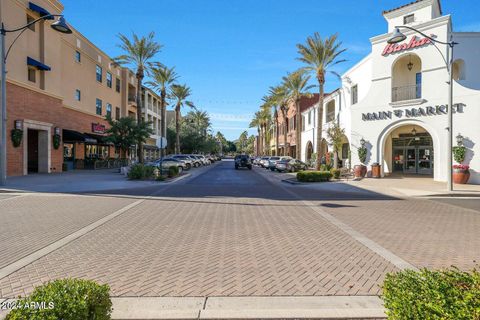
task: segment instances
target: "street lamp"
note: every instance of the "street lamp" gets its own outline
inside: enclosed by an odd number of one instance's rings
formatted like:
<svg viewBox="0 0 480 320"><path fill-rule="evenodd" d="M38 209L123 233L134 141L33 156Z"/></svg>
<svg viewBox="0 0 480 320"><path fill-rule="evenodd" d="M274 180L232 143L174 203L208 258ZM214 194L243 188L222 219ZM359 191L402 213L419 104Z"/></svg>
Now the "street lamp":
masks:
<svg viewBox="0 0 480 320"><path fill-rule="evenodd" d="M7 76L6 63L9 52L14 44L26 29L31 26L40 21L50 19L56 17L60 17L57 21L51 24L51 28L58 32L68 34L72 33L72 31L67 24L63 16L63 15L47 14L23 26L13 29L6 29L3 23L1 23L0 34L0 41L1 87L1 106L0 117L1 119L0 124L1 128L0 133L1 137L0 142L0 186L6 185L7 167L7 129L6 131L7 123L6 94L6 74ZM6 34L9 33L20 32L15 38L6 52L5 48L5 42Z"/></svg>
<svg viewBox="0 0 480 320"><path fill-rule="evenodd" d="M453 58L454 46L459 44L453 41L453 36L454 35L450 34L450 41L444 42L435 39L414 28L407 26L396 26L391 38L386 41L390 44L398 43L403 41L408 37L400 31L400 28L405 28L413 31L423 36L431 41L434 45L438 43L438 44L447 45L449 49L449 59L448 63L444 57L446 63L449 74L449 94L448 117L448 125L447 130L448 130L447 153L447 191L453 191L452 173L452 155L453 133Z"/></svg>

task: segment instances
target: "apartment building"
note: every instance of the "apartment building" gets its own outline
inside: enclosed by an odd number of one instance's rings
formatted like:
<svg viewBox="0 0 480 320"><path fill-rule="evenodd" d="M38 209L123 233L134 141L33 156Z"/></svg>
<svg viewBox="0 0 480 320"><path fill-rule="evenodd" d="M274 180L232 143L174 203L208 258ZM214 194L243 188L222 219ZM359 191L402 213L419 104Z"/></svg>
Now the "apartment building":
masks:
<svg viewBox="0 0 480 320"><path fill-rule="evenodd" d="M105 131L109 127L105 118L108 114L115 119L126 116L136 117L137 109L135 100L137 91L135 77L133 72L116 64L111 58L71 26L72 34L61 34L51 29L50 24L55 20L42 20L29 28L17 39L8 56L7 63L7 131L9 135L12 130L21 130L23 134L21 141L18 145L8 138L7 153L7 175L23 175L34 172L60 172L64 169L89 168L96 159L119 158L119 151L105 140ZM12 29L47 14L62 14L63 5L58 0L6 0L1 2L0 11L1 20L7 29ZM7 49L17 34L9 33L6 38Z"/></svg>

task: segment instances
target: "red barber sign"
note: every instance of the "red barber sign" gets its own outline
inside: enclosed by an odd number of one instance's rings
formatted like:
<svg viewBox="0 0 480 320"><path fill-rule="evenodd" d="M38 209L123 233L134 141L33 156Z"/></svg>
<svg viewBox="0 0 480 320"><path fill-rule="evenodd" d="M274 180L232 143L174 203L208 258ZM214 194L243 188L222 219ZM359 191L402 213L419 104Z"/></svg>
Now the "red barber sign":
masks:
<svg viewBox="0 0 480 320"><path fill-rule="evenodd" d="M387 56L391 54L408 50L425 46L431 43L431 40L427 38L420 39L415 36L413 36L409 43L395 44L387 44L382 54L382 56Z"/></svg>

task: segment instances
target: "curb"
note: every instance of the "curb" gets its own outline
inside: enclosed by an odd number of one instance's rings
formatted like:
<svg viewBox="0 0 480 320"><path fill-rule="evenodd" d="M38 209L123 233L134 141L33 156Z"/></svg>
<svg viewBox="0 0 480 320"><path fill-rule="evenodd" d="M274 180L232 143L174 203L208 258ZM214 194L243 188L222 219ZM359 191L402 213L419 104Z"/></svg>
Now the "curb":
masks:
<svg viewBox="0 0 480 320"><path fill-rule="evenodd" d="M175 319L333 319L386 319L385 312L380 298L376 296L279 296L275 297L146 297L142 298L124 297L112 298L113 306L112 320L126 320L141 319L146 320Z"/></svg>

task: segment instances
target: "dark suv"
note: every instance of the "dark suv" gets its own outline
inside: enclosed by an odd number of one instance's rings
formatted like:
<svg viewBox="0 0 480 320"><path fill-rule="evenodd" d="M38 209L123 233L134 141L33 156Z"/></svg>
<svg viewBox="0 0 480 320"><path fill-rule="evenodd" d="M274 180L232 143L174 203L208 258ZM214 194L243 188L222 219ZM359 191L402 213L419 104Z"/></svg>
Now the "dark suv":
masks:
<svg viewBox="0 0 480 320"><path fill-rule="evenodd" d="M237 169L240 167L246 167L250 170L252 169L252 165L251 158L247 155L237 155L234 160L235 162L235 169Z"/></svg>

